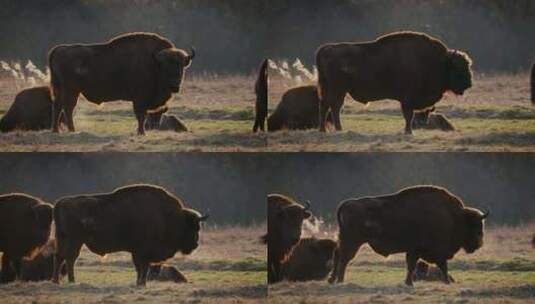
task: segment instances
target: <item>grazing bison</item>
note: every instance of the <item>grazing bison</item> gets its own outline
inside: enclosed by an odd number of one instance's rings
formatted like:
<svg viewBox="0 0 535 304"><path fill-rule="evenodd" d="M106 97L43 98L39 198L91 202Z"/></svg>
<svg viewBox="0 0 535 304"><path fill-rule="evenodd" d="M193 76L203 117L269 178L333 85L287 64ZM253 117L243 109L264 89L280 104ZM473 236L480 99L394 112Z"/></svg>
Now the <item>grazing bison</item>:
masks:
<svg viewBox="0 0 535 304"><path fill-rule="evenodd" d="M56 231L57 249L53 282L59 283L59 274L58 269L66 261L68 278L70 282L74 282L74 264L79 254L81 247L85 244L90 251L100 255L121 251L131 252L137 275L137 285L145 286L150 263L159 263L174 256L177 251L189 254L198 247L200 223L207 219L207 215L203 216L195 210L186 208L182 201L162 188L150 185L132 185L119 188L110 193L90 195L84 195L62 198L56 204L54 210L54 216L56 223Z"/></svg>
<svg viewBox="0 0 535 304"><path fill-rule="evenodd" d="M441 270L437 267L430 265L423 261L418 261L415 269L412 276L412 281L443 281L443 274ZM451 275L447 275L450 282L456 282Z"/></svg>
<svg viewBox="0 0 535 304"><path fill-rule="evenodd" d="M484 220L489 215L476 209L464 206L463 202L445 189L434 186L417 186L404 189L396 193L382 196L368 197L343 201L337 209L337 216L339 227L338 245L335 254L335 264L329 282L343 282L347 264L354 257L361 245L367 242L375 252L386 257L391 254L406 252L407 269L406 284L412 286L413 282L412 277L418 258L436 264L444 274L442 279L446 283L450 282L448 274L447 262L462 248L468 253L472 253L481 247L483 243L483 234Z"/></svg>
<svg viewBox="0 0 535 304"><path fill-rule="evenodd" d="M151 265L149 269L147 278L150 282L151 280L156 281L169 281L177 283L187 283L188 281L186 277L178 270L174 266L160 265Z"/></svg>
<svg viewBox="0 0 535 304"><path fill-rule="evenodd" d="M531 82L531 101L534 105L535 103L535 62L532 66L531 73L530 84Z"/></svg>
<svg viewBox="0 0 535 304"><path fill-rule="evenodd" d="M440 113L435 113L433 108L422 111L416 112L414 115L413 123L412 126L414 130L419 128L424 129L435 129L445 131L453 131L456 129L447 118L446 116Z"/></svg>
<svg viewBox="0 0 535 304"><path fill-rule="evenodd" d="M360 43L339 43L322 45L316 52L316 63L318 70L318 82L320 101L320 130L325 131L326 112L331 109L336 130L341 130L340 111L343 104L345 95L349 94L354 100L364 103L385 99L394 99L400 102L405 122L405 133L412 134L413 110L421 110L432 106L441 99L445 92L450 91L462 95L472 84L471 61L467 54L456 50L448 49L442 42L423 33L407 32L399 32L380 37L376 41Z"/></svg>
<svg viewBox="0 0 535 304"><path fill-rule="evenodd" d="M74 131L73 113L79 94L83 94L88 101L98 104L105 102L120 100L132 101L134 110L138 123L138 134L144 134L144 124L147 111L156 109L165 105L173 93L179 92L186 68L190 65L195 55L193 48L189 56L184 50L175 48L170 41L156 34L148 33L130 33L115 38L106 43L100 44L82 44L60 45L55 47L50 51L48 59L51 72L51 83L54 99L53 122L53 131L58 132L58 117L62 110L65 114L67 126L70 131Z"/></svg>
<svg viewBox="0 0 535 304"><path fill-rule="evenodd" d="M168 107L164 107L161 111L153 113L149 113L147 119L145 123L145 130L157 130L164 131L185 132L189 131L185 124L176 117L177 116L164 114L168 111Z"/></svg>
<svg viewBox="0 0 535 304"><path fill-rule="evenodd" d="M255 122L253 128L253 132L257 132L259 128L263 132L265 129L265 121L267 116L268 106L268 74L267 69L268 63L268 59L264 59L260 66L257 79L255 85L256 102L255 105Z"/></svg>
<svg viewBox="0 0 535 304"><path fill-rule="evenodd" d="M50 235L52 216L52 205L48 204L37 198L24 194L15 193L13 194L0 195L0 252L3 252L1 264L2 266L2 274L0 278L0 282L4 283L9 281L9 273L12 271L15 275L15 279L21 279L21 264L24 257L30 259L34 258L41 246L45 245Z"/></svg>
<svg viewBox="0 0 535 304"><path fill-rule="evenodd" d="M268 246L268 283L274 283L281 280L280 271L281 263L294 245L299 241L301 234L301 227L304 220L309 218L312 214L309 210L310 205L307 201L304 206L298 203L294 200L286 196L279 194L268 194L268 232L264 239Z"/></svg>
<svg viewBox="0 0 535 304"><path fill-rule="evenodd" d="M297 281L320 280L325 279L332 270L334 250L336 246L336 242L330 239L303 238L293 248L281 266L281 278L290 281Z"/></svg>
<svg viewBox="0 0 535 304"><path fill-rule="evenodd" d="M290 89L284 93L274 112L268 117L268 131L277 131L282 129L301 130L317 128L319 124L319 99L317 89L317 87L313 85L303 86ZM327 118L327 122L333 122L329 111Z"/></svg>
<svg viewBox="0 0 535 304"><path fill-rule="evenodd" d="M16 130L29 130L36 131L46 129L50 129L52 120L52 100L49 87L45 86L41 86L22 90L22 91L17 94L13 103L4 115L0 120L0 132L8 132ZM64 119L64 115L60 115L60 124L65 123Z"/></svg>

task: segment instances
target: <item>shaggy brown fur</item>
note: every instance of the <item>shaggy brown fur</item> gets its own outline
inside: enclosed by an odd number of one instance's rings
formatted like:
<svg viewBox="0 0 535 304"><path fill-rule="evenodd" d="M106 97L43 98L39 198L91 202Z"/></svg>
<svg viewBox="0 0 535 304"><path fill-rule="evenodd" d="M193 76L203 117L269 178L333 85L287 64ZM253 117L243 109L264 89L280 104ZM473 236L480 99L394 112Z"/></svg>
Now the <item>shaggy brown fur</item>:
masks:
<svg viewBox="0 0 535 304"><path fill-rule="evenodd" d="M178 49L168 40L156 34L148 33L130 33L115 38L103 44L76 44L55 46L49 53L49 63L51 74L51 83L54 100L53 123L53 131L58 133L58 120L61 110L65 112L67 125L71 132L75 130L72 118L73 111L76 105L79 94L83 94L88 101L98 104L105 102L120 100L125 100L133 102L134 111L138 122L138 134L144 134L144 124L147 111L157 109L165 105L173 93L179 92L186 68L190 65L194 56L193 48L189 56L185 51Z"/></svg>
<svg viewBox="0 0 535 304"><path fill-rule="evenodd" d="M22 90L16 95L15 99L8 110L0 120L0 132L8 132L16 130L30 130L35 131L47 129L50 129L52 120L52 100L50 90L48 86L41 86ZM60 115L60 124L65 124L64 115Z"/></svg>
<svg viewBox="0 0 535 304"><path fill-rule="evenodd" d="M150 282L151 280L156 281L169 281L177 283L187 283L188 281L186 277L174 266L162 265L151 265L148 274L147 278Z"/></svg>
<svg viewBox="0 0 535 304"><path fill-rule="evenodd" d="M309 203L304 206L293 199L280 194L269 194L267 199L268 203L268 233L264 238L268 246L268 283L274 283L281 280L280 269L281 263L294 245L299 241L301 234L301 227L304 220L309 218L312 214L308 211Z"/></svg>
<svg viewBox="0 0 535 304"><path fill-rule="evenodd" d="M148 270L150 264L164 261L172 257L179 251L184 254L189 254L197 248L198 244L201 222L208 218L195 210L187 208L181 200L164 189L153 185L131 185L116 189L111 193L77 196L62 198L54 206L54 217L56 225L57 252L53 282L59 282L59 275L58 268L66 261L69 281L74 282L74 265L81 248L85 244L90 251L100 255L121 251L131 252L137 274L137 285L145 286Z"/></svg>
<svg viewBox="0 0 535 304"><path fill-rule="evenodd" d="M260 129L261 131L265 131L265 121L267 116L268 104L268 74L267 69L268 63L268 59L264 59L259 69L257 79L255 85L256 102L255 105L255 121L253 129L255 133Z"/></svg>
<svg viewBox="0 0 535 304"><path fill-rule="evenodd" d="M281 268L281 273L282 279L292 281L324 280L332 270L334 250L336 246L336 242L330 239L303 238L292 249L290 253L283 262Z"/></svg>
<svg viewBox="0 0 535 304"><path fill-rule="evenodd" d="M444 281L444 275L442 271L437 267L430 265L423 261L418 261L412 277L413 281ZM448 275L448 280L451 282L456 282L451 275Z"/></svg>
<svg viewBox="0 0 535 304"><path fill-rule="evenodd" d="M2 268L2 275L0 278L0 283L4 283L9 281L9 274L12 270L16 279L21 278L21 266L23 257L30 259L34 258L41 247L45 245L49 237L51 228L52 216L52 205L48 204L37 198L25 194L16 193L12 194L0 195L0 252L3 252L1 264Z"/></svg>
<svg viewBox="0 0 535 304"><path fill-rule="evenodd" d="M290 89L283 94L281 100L272 114L268 117L268 131L276 131L284 129L295 130L301 130L317 128L319 124L319 99L316 85L310 85L308 86L302 86ZM332 122L332 117L329 112L327 119L327 122Z"/></svg>
<svg viewBox="0 0 535 304"><path fill-rule="evenodd" d="M412 276L419 259L436 264L445 275L444 282L450 283L448 273L447 261L452 258L461 248L468 253L473 253L483 245L483 235L484 219L489 215L476 209L464 206L463 202L444 188L433 186L417 186L404 189L394 194L345 200L338 206L337 217L339 228L338 244L335 254L335 264L329 282L343 282L347 265L353 258L361 246L366 243L377 253L386 257L391 254L406 252L407 272L405 283L411 287L413 283Z"/></svg>
<svg viewBox="0 0 535 304"><path fill-rule="evenodd" d="M386 99L394 99L400 102L405 121L405 133L411 134L414 110L421 110L432 106L441 99L446 90L462 95L472 85L471 60L466 54L456 50L448 49L442 42L423 33L407 32L398 32L381 37L374 41L361 43L338 43L322 45L316 52L316 63L318 70L318 86L320 94L320 130L325 132L326 113L331 109L336 130L341 130L340 113L344 100L345 95L349 94L354 100L364 103Z"/></svg>
<svg viewBox="0 0 535 304"><path fill-rule="evenodd" d="M434 112L434 108L427 110L414 113L413 126L412 124L413 129L424 129L448 131L454 131L455 127L451 123L444 114Z"/></svg>

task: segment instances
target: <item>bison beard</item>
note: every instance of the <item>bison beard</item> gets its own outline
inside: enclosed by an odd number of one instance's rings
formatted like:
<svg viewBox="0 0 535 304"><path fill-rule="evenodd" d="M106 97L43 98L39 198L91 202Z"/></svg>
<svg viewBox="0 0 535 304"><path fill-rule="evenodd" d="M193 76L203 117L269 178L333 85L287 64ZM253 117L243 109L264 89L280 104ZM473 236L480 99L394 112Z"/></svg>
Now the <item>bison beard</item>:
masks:
<svg viewBox="0 0 535 304"><path fill-rule="evenodd" d="M264 239L268 246L268 283L274 283L281 280L281 263L286 255L290 252L291 248L299 241L301 234L301 227L304 220L309 218L312 214L308 210L311 205L307 202L304 206L298 203L294 200L286 196L278 194L268 194L268 232Z"/></svg>
<svg viewBox="0 0 535 304"><path fill-rule="evenodd" d="M133 102L133 107L138 123L138 134L144 135L145 116L148 110L153 110L165 105L173 93L179 92L186 68L190 65L195 54L193 48L189 56L185 51L178 49L168 40L156 34L146 33L130 33L115 38L106 43L100 44L77 44L56 46L50 52L48 57L51 74L51 84L54 100L52 120L52 128L54 132L58 132L60 112L65 112L67 126L70 131L75 130L72 116L79 94L83 94L88 101L98 104L105 102L120 100L125 100Z"/></svg>
<svg viewBox="0 0 535 304"><path fill-rule="evenodd" d="M54 216L56 223L57 250L53 281L59 283L59 269L66 261L68 278L70 282L74 282L74 265L82 245L86 245L90 251L100 255L121 251L130 252L137 272L137 286L145 286L150 263L159 263L175 255L178 250L184 254L189 254L198 247L200 223L206 220L208 216L201 216L197 211L185 207L182 201L162 188L150 185L132 185L119 188L110 193L69 197L63 198L58 201L54 209Z"/></svg>
<svg viewBox="0 0 535 304"><path fill-rule="evenodd" d="M253 128L253 132L256 133L259 129L264 132L265 128L265 120L267 116L268 106L268 73L267 71L268 59L264 59L259 69L257 79L255 85L256 102L255 105L255 122Z"/></svg>
<svg viewBox="0 0 535 304"><path fill-rule="evenodd" d="M281 269L281 278L291 281L323 280L327 277L332 268L334 250L336 246L336 242L329 239L303 238L293 248L282 264Z"/></svg>
<svg viewBox="0 0 535 304"><path fill-rule="evenodd" d="M472 85L471 60L466 54L456 50L449 49L440 41L422 33L406 32L400 32L381 37L374 41L362 43L340 43L323 45L316 51L316 65L318 69L318 84L320 100L320 131L325 132L326 114L331 109L336 130L341 130L340 113L344 100L345 95L349 94L354 100L364 103L386 99L398 100L401 104L402 113L405 119L405 133L412 134L412 123L414 110L421 110L430 107L439 101L447 90L461 95Z"/></svg>
<svg viewBox="0 0 535 304"><path fill-rule="evenodd" d="M39 250L41 246L45 245L49 237L50 233L52 218L52 205L45 203L39 199L25 194L19 194L14 194L0 195L0 252L3 252L2 259L2 274L0 278L0 283L4 283L9 281L9 273L14 273L16 279L21 278L21 268L23 256L32 259Z"/></svg>
<svg viewBox="0 0 535 304"><path fill-rule="evenodd" d="M450 282L448 274L447 262L462 248L468 253L472 253L483 245L483 221L489 215L476 209L465 207L461 200L443 188L432 186L414 186L389 195L346 200L339 205L337 212L339 231L338 245L335 251L334 266L329 282L343 282L347 265L363 244L368 243L375 252L386 257L391 254L406 252L407 269L406 284L412 287L413 281L413 275L418 259L436 264L444 275L442 279L446 283Z"/></svg>

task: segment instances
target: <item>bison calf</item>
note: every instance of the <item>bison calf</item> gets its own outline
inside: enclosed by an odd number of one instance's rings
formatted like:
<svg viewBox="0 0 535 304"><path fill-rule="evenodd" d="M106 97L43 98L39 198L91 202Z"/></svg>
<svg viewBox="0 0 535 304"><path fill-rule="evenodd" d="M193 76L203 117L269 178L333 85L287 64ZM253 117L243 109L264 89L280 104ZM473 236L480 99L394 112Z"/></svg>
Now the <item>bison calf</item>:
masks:
<svg viewBox="0 0 535 304"><path fill-rule="evenodd" d="M152 281L150 280L157 281L169 281L177 283L187 283L188 281L186 277L177 269L173 266L163 265L151 265L148 272L147 280Z"/></svg>
<svg viewBox="0 0 535 304"><path fill-rule="evenodd" d="M329 282L343 282L347 264L353 258L361 246L366 243L377 253L386 257L391 254L400 253L406 253L407 269L406 284L412 287L413 281L412 275L419 259L436 264L443 273L442 280L446 283L450 282L447 263L461 248L468 253L472 253L482 246L484 221L489 215L473 208L466 207L462 201L445 189L434 186L417 186L404 189L396 193L387 195L346 200L341 203L337 210L337 218L339 226L339 235L337 248L335 252L335 264Z"/></svg>
<svg viewBox="0 0 535 304"><path fill-rule="evenodd" d="M335 241L328 239L304 238L299 241L293 248L282 264L281 267L281 278L291 281L324 280L331 271L333 266L333 256L336 245Z"/></svg>
<svg viewBox="0 0 535 304"><path fill-rule="evenodd" d="M267 116L268 106L268 74L267 69L268 63L268 59L264 59L260 66L257 79L255 85L256 102L255 105L255 122L253 128L253 132L257 133L258 129L265 131L265 121Z"/></svg>
<svg viewBox="0 0 535 304"><path fill-rule="evenodd" d="M52 100L50 90L48 86L41 86L23 90L16 95L15 99L8 110L0 120L0 132L8 132L16 130L30 130L35 131L47 129L50 129L52 120ZM60 124L64 124L64 116L61 115L60 120Z"/></svg>
<svg viewBox="0 0 535 304"><path fill-rule="evenodd" d="M0 283L4 283L9 281L9 273L12 271L15 275L15 279L21 279L21 267L23 257L33 258L41 246L45 245L49 237L51 228L52 216L52 205L48 204L37 198L24 194L15 193L15 194L0 195L0 252L3 252L1 264L2 264L2 275L0 278Z"/></svg>
<svg viewBox="0 0 535 304"><path fill-rule="evenodd" d="M301 234L301 227L304 220L309 218L312 214L309 210L310 205L307 201L304 206L291 198L280 194L268 194L268 232L264 239L268 246L268 283L274 283L281 280L280 269L281 271L281 263L294 245L299 241Z"/></svg>
<svg viewBox="0 0 535 304"><path fill-rule="evenodd" d="M56 204L54 210L54 216L56 223L56 229L57 249L53 282L59 282L59 268L66 261L68 278L70 282L74 282L74 264L80 252L81 247L85 244L90 251L100 255L121 251L130 252L137 272L137 285L145 286L150 263L162 262L172 257L179 251L184 254L191 254L198 246L201 223L207 219L207 215L203 216L195 210L187 208L181 200L164 189L153 185L132 185L119 188L110 193L90 195L84 195L62 198Z"/></svg>

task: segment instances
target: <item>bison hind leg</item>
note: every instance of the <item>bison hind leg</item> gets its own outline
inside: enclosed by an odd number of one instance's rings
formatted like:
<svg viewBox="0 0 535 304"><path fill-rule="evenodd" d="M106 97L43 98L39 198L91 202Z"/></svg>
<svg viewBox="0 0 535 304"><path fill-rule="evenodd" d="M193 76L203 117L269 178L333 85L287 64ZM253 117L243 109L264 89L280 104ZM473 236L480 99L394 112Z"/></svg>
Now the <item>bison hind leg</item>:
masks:
<svg viewBox="0 0 535 304"><path fill-rule="evenodd" d="M448 273L448 267L447 262L448 261L444 260L436 263L437 267L441 270L442 274L442 279L445 284L449 284L452 282Z"/></svg>
<svg viewBox="0 0 535 304"><path fill-rule="evenodd" d="M407 252L406 255L407 272L406 276L405 283L408 286L413 286L413 274L416 268L417 262L419 258L418 255L413 252Z"/></svg>

